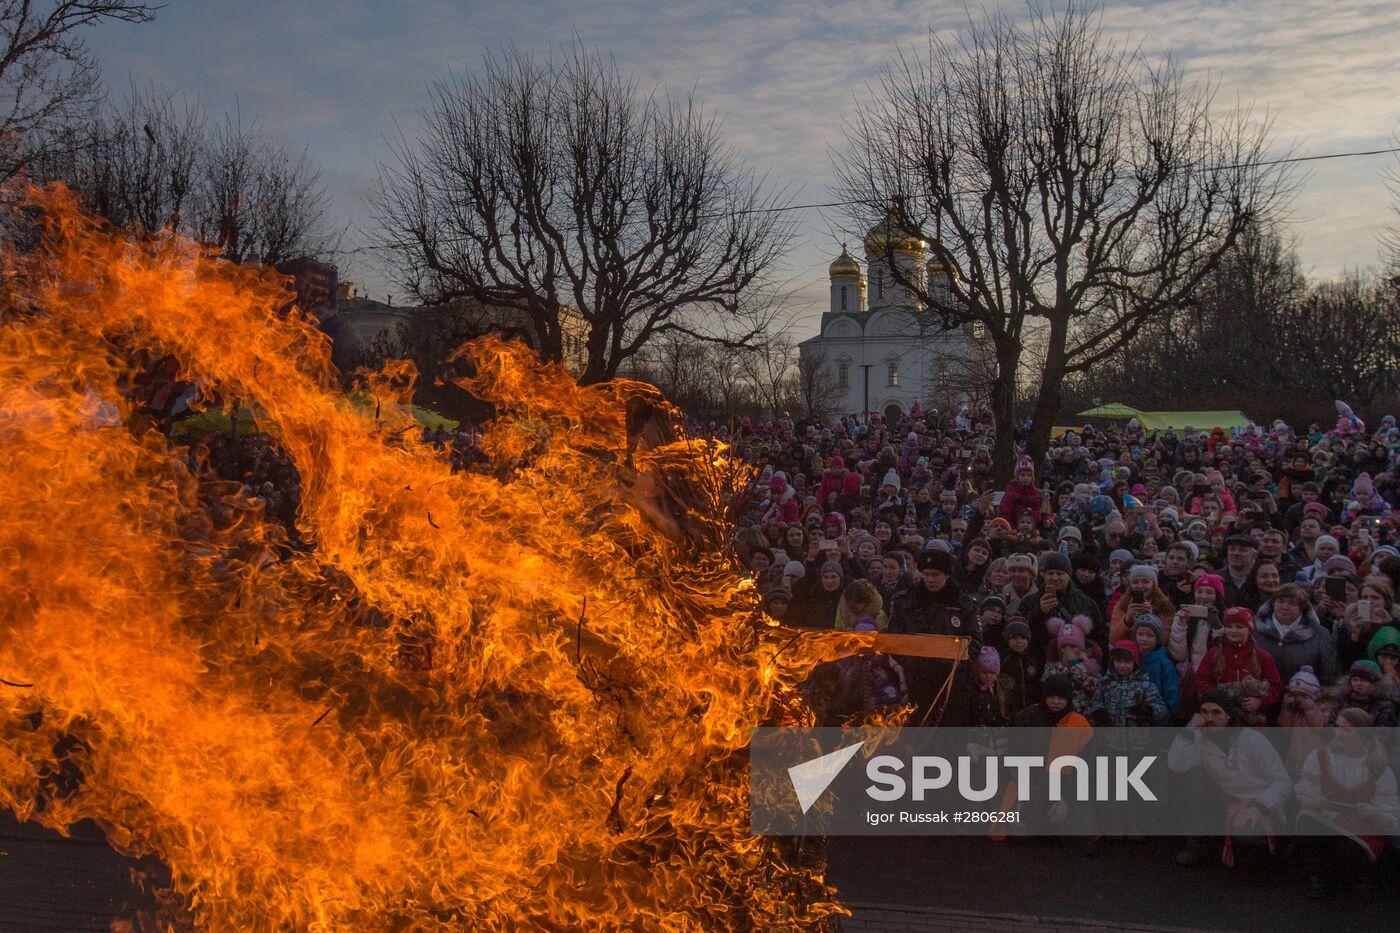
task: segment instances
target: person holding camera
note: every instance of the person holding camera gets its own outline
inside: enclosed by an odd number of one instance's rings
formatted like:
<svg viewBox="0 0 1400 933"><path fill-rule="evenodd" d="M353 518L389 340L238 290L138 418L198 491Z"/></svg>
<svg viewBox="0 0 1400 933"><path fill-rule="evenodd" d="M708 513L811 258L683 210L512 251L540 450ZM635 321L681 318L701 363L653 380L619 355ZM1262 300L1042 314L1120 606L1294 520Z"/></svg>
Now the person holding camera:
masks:
<svg viewBox="0 0 1400 933"><path fill-rule="evenodd" d="M1391 612L1393 600L1393 590L1389 580L1382 577L1368 577L1362 582L1355 599L1346 604L1341 613L1335 617L1332 628L1333 637L1336 644L1339 667L1349 668L1353 662L1368 658L1368 649L1375 634L1381 627L1392 623Z"/></svg>
<svg viewBox="0 0 1400 933"><path fill-rule="evenodd" d="M1136 564L1128 570L1128 588L1114 605L1109 626L1109 642L1132 639L1136 618L1143 614L1149 614L1162 618L1170 618L1175 612L1176 607L1158 585L1158 572L1151 564Z"/></svg>

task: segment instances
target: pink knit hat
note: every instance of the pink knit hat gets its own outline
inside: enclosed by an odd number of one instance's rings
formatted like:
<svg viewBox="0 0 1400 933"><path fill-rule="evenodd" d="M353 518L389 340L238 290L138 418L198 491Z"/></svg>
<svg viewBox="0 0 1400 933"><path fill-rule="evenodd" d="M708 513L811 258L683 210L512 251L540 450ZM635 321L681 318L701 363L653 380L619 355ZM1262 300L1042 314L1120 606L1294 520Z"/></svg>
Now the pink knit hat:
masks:
<svg viewBox="0 0 1400 933"><path fill-rule="evenodd" d="M1197 588L1204 585L1208 585L1215 589L1222 604L1225 598L1224 582L1221 576L1211 573L1205 573L1196 578L1194 586Z"/></svg>
<svg viewBox="0 0 1400 933"><path fill-rule="evenodd" d="M1052 618L1047 623L1047 627L1051 633L1056 636L1056 647L1071 645L1083 650L1086 644L1086 636L1092 628L1092 621L1085 615L1076 615L1070 624L1065 624L1062 619Z"/></svg>

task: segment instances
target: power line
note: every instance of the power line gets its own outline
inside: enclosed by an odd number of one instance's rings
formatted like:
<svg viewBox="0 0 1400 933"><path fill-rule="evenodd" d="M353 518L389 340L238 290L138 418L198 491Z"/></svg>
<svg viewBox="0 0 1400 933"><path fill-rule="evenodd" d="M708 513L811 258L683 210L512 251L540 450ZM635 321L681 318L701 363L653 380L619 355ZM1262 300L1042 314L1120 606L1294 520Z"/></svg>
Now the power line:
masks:
<svg viewBox="0 0 1400 933"><path fill-rule="evenodd" d="M1348 151L1307 156L1295 156L1263 161L1242 163L1215 167L1216 172L1249 167L1263 167L1276 165L1372 156L1400 153L1400 146L1383 149ZM869 201L853 199L849 200L767 207L747 208L718 214L704 215L696 219L719 219L731 216L762 214L774 214L805 210L860 206L868 206ZM341 255L354 255L364 252L382 251L382 247L372 246L362 246L339 251ZM640 219L623 222L628 226L646 222ZM577 232L575 227L560 227L562 232Z"/></svg>
<svg viewBox="0 0 1400 933"><path fill-rule="evenodd" d="M1400 147L1361 151L1350 151L1307 156L1297 156L1254 162L1240 163L1216 167L1212 170L1221 171L1250 167L1261 167L1284 164L1400 153ZM737 210L733 214L776 213L799 210L868 205L868 200L847 200L843 201L782 206L767 208L756 208Z"/></svg>

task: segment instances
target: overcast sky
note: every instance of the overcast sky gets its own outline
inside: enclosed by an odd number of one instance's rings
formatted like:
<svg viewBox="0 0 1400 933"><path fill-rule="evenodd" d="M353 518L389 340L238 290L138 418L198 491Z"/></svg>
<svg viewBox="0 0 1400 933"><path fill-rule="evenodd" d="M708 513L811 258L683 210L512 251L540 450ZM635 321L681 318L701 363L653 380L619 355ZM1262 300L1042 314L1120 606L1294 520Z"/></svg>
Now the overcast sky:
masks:
<svg viewBox="0 0 1400 933"><path fill-rule="evenodd" d="M747 7L718 0L478 3L419 0L373 3L354 0L172 0L150 25L105 24L87 33L109 84L123 90L132 82L189 92L214 115L237 107L268 133L322 165L340 223L367 223L363 200L396 122L411 131L430 82L448 70L475 66L484 48L508 42L535 51L578 37L610 54L643 83L696 91L700 99L723 114L727 135L742 155L806 203L830 199L831 149L842 141L842 120L858 106L866 87L901 44L921 43L930 28L955 31L965 20L962 3L946 0L845 3L780 0ZM1109 27L1139 36L1149 52L1173 50L1189 75L1217 81L1220 101L1250 100L1274 118L1280 150L1294 145L1302 154L1388 148L1400 125L1400 3L1351 0L1108 0ZM1396 168L1393 155L1313 163L1290 226L1307 273L1324 278L1377 261L1377 234L1392 216L1383 172ZM845 219L832 210L803 214L799 238L783 273L799 290L799 338L813 333L826 301L826 266L839 250ZM341 277L359 280L378 299L393 288L359 256L344 262Z"/></svg>

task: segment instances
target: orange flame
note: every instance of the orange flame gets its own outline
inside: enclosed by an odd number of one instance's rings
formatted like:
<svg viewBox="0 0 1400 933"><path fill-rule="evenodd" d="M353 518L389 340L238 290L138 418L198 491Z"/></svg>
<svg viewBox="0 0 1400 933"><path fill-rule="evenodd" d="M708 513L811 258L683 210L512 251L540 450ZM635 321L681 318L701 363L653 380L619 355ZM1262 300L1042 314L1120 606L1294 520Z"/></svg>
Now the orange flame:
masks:
<svg viewBox="0 0 1400 933"><path fill-rule="evenodd" d="M27 195L43 229L40 249L5 255L7 306L0 329L0 474L8 497L0 537L0 679L0 804L58 830L92 817L124 852L160 855L198 925L213 929L740 929L810 927L842 911L816 866L749 832L745 750L751 726L805 715L792 685L851 639L793 643L763 618L724 550L723 508L725 450L673 437L672 414L648 386L622 382L582 388L559 366L538 364L523 347L488 338L466 348L473 392L499 406L484 440L497 475L452 472L440 450L421 443L406 416L374 419L345 404L323 335L293 310L278 276L223 262L173 235L142 241L105 231L56 187ZM299 526L315 550L290 551L253 502L231 502L234 520L209 523L199 501L208 484L158 432L142 428L125 393L138 347L176 355L184 378L202 378L265 412L303 479ZM628 409L661 412L658 443L629 441ZM370 381L386 402L404 378L400 371ZM362 601L390 623L366 624Z"/></svg>

